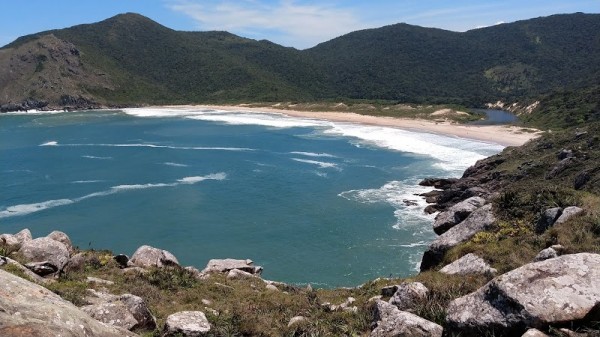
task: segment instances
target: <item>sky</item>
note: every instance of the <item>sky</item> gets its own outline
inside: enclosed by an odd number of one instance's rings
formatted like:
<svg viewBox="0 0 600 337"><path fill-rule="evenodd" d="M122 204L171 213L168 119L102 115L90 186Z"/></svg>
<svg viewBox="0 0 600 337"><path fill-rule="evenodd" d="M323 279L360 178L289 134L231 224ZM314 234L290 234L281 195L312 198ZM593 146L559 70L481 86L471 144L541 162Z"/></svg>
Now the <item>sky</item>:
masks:
<svg viewBox="0 0 600 337"><path fill-rule="evenodd" d="M580 12L600 14L600 0L373 0L367 1L347 0L144 0L0 0L0 11L4 14L0 23L0 47L21 36L51 29L64 28L79 24L98 22L120 13L136 12L172 29L190 31L224 30L245 37L259 40L264 39L286 46L304 49L356 30L379 27L402 22L425 27L431 27L460 32L493 25L555 14Z"/></svg>

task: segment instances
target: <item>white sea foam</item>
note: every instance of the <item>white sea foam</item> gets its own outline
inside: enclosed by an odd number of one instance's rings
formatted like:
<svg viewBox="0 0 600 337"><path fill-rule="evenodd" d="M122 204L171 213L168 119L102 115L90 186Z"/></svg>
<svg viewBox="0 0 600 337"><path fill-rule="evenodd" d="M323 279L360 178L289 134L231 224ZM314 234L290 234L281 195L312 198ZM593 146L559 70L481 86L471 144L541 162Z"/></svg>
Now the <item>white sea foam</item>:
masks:
<svg viewBox="0 0 600 337"><path fill-rule="evenodd" d="M189 118L199 120L223 123L233 125L258 125L279 128L308 127L315 127L324 126L326 123L317 120L287 117L281 114L270 113L230 112L215 114L217 113L208 114L200 114L187 117Z"/></svg>
<svg viewBox="0 0 600 337"><path fill-rule="evenodd" d="M205 176L192 176L179 179L175 182L171 183L158 183L136 184L128 184L113 186L107 190L91 193L78 198L70 199L66 199L50 200L38 203L29 204L25 204L10 206L0 211L0 219L9 217L26 215L52 208L72 204L93 198L106 196L119 193L135 190L140 190L152 188L174 187L181 185L188 185L195 184L202 181L209 180L224 180L227 176L224 172L214 174L210 174ZM87 181L79 181L82 183Z"/></svg>
<svg viewBox="0 0 600 337"><path fill-rule="evenodd" d="M70 183L75 184L81 184L96 183L103 182L103 180L76 180L78 181L73 181Z"/></svg>
<svg viewBox="0 0 600 337"><path fill-rule="evenodd" d="M499 145L464 139L433 134L408 131L389 127L369 126L345 123L335 123L331 128L323 131L326 134L348 137L359 139L359 144L367 144L399 151L429 156L439 161L436 165L454 175L459 175L468 167L487 155L501 151L503 147Z"/></svg>
<svg viewBox="0 0 600 337"><path fill-rule="evenodd" d="M134 147L149 148L162 149L185 150L219 151L256 151L250 148L228 147L209 147L187 146L175 146L161 145L149 143L117 143L113 144L107 143L92 143L84 144L86 143L78 144L60 144L54 141L42 144L39 146L51 146L74 147Z"/></svg>
<svg viewBox="0 0 600 337"><path fill-rule="evenodd" d="M311 157L320 157L335 158L339 158L336 156L331 154L325 153L316 153L310 152L292 151L294 152L290 152L290 154L306 156Z"/></svg>
<svg viewBox="0 0 600 337"><path fill-rule="evenodd" d="M319 166L321 168L331 168L338 169L339 171L338 165L334 163L318 161L305 159L299 158L290 158L293 160L299 162L315 165Z"/></svg>
<svg viewBox="0 0 600 337"><path fill-rule="evenodd" d="M427 133L409 131L391 127L362 125L361 124L330 122L316 119L291 117L277 113L260 113L243 111L243 107L238 111L204 110L191 107L182 109L158 108L154 109L142 108L122 110L128 114L141 117L180 117L238 125L258 125L281 128L302 127L311 127L318 128L321 135L340 136L352 138L355 145L360 146L369 145L431 157L437 161L436 166L447 171L449 176L458 176L468 167L486 156L501 151L503 146L472 140ZM329 155L309 152L292 152L292 154L307 156L321 156L325 157Z"/></svg>
<svg viewBox="0 0 600 337"><path fill-rule="evenodd" d="M419 186L413 181L390 181L380 188L352 190L340 193L339 196L349 200L367 204L380 203L387 204L395 208L394 214L397 220L393 227L399 229L410 227L414 230L415 225L421 226L424 221L430 222L434 216L426 214L423 211L426 206L426 202L418 194L431 190L431 188ZM417 229L417 233L421 234Z"/></svg>
<svg viewBox="0 0 600 337"><path fill-rule="evenodd" d="M56 114L64 112L63 110L54 110L46 111L32 110L28 110L26 111L20 111L8 112L0 114L0 116L4 115L8 116L13 115L39 115Z"/></svg>
<svg viewBox="0 0 600 337"><path fill-rule="evenodd" d="M74 203L74 201L69 199L59 199L57 200L50 200L38 203L29 204L25 204L10 206L0 212L0 218L5 218L15 216L28 214L41 211L47 209L70 204Z"/></svg>
<svg viewBox="0 0 600 337"><path fill-rule="evenodd" d="M56 141L49 141L39 145L40 146L57 146L58 144L58 142Z"/></svg>
<svg viewBox="0 0 600 337"><path fill-rule="evenodd" d="M177 179L178 183L185 184L193 184L206 180L225 180L227 176L226 173L221 172L221 173L212 174L205 176L196 176L186 177L181 179Z"/></svg>
<svg viewBox="0 0 600 337"><path fill-rule="evenodd" d="M163 164L163 165L175 167L188 167L188 165L184 164L177 163L171 162L165 162L161 164Z"/></svg>
<svg viewBox="0 0 600 337"><path fill-rule="evenodd" d="M103 160L110 160L114 158L110 157L104 157L88 155L83 155L82 158L92 159Z"/></svg>

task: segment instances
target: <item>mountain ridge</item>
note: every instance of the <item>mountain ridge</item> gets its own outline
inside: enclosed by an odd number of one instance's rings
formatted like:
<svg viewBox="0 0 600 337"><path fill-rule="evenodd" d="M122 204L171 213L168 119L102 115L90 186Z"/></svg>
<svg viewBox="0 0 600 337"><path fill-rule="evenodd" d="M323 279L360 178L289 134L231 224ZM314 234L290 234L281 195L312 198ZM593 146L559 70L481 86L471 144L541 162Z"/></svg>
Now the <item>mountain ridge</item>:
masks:
<svg viewBox="0 0 600 337"><path fill-rule="evenodd" d="M139 14L126 13L95 23L48 31L21 37L0 49L0 105L31 100L61 107L60 97L67 96L104 105L116 105L298 101L359 99L422 103L448 103L476 107L496 100L513 101L538 98L558 90L574 90L600 85L600 15L579 13L554 15L461 32L415 26L403 23L352 32L304 50L281 46L266 40L257 41L221 31L197 32L175 31ZM37 64L60 63L35 44L38 39L50 33L67 44L71 42L80 53L79 61L88 79L101 72L104 81L83 81L60 73L59 77L79 89L50 94L42 89L12 90L16 87L26 88L41 87L36 73ZM18 77L11 70L25 45L26 53L40 55L40 60L29 60L36 65Z"/></svg>

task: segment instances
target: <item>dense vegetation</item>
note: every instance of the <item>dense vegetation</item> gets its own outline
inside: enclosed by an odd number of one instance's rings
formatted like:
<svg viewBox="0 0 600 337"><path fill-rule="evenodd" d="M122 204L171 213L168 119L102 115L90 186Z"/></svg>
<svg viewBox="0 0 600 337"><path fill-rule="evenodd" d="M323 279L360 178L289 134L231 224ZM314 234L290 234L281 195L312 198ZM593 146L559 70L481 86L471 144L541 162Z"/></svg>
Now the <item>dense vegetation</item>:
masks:
<svg viewBox="0 0 600 337"><path fill-rule="evenodd" d="M600 14L579 14L558 15L484 28L461 33L401 24L354 32L302 51L277 45L270 42L242 38L226 32L177 32L137 14L122 14L98 23L45 32L20 38L0 50L6 53L50 33L75 45L81 52L82 61L89 71L106 75L113 85L85 85L90 98L99 102L123 104L144 103L177 103L261 101L301 101L361 99L419 103L456 103L473 107L495 100L514 101L548 94L555 90L574 90L600 84ZM34 73L42 68L52 58L39 61ZM13 101L37 97L13 97ZM0 89L11 84L0 82ZM36 80L34 76L21 80L28 81Z"/></svg>

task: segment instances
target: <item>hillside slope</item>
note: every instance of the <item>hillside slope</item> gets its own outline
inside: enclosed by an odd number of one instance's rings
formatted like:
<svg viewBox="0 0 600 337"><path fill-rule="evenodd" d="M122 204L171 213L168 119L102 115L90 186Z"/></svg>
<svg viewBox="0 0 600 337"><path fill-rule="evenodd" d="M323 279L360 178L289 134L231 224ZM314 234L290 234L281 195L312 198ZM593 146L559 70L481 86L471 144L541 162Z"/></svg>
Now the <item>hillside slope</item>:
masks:
<svg viewBox="0 0 600 337"><path fill-rule="evenodd" d="M438 103L455 103L472 106L498 100L512 101L524 99L534 99L557 90L573 90L600 85L600 15L578 13L527 20L460 33L401 24L354 32L302 51L277 45L268 41L255 41L224 32L181 32L172 30L138 14L127 13L99 22L25 36L0 49L0 105L17 104L26 100L47 102L55 106L65 106L59 97L68 96L67 102L77 101L107 105L260 101L299 101L356 99ZM77 51L77 55L54 53L41 45L61 44Z"/></svg>

